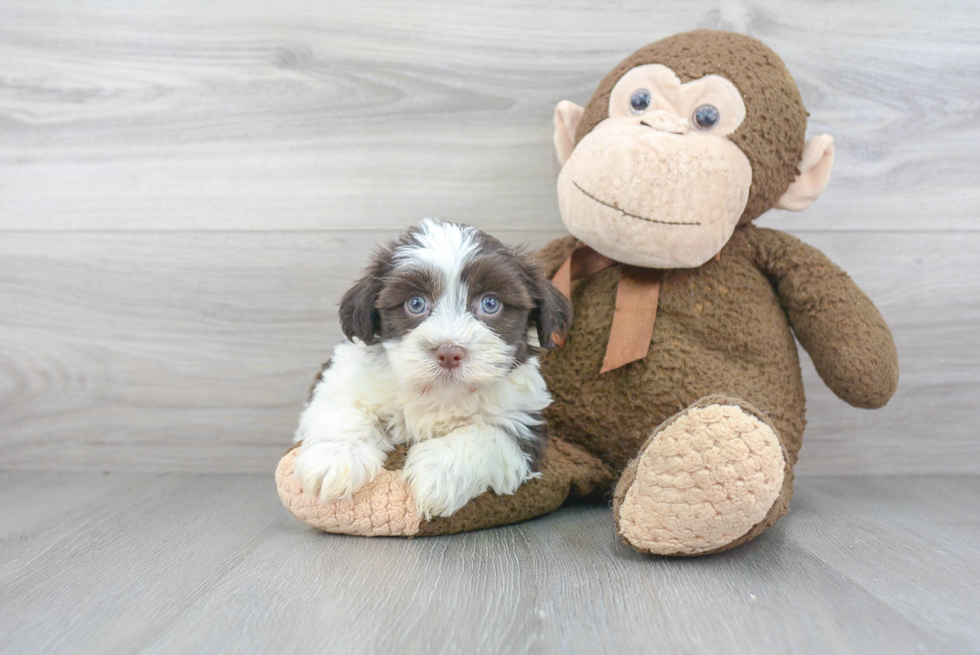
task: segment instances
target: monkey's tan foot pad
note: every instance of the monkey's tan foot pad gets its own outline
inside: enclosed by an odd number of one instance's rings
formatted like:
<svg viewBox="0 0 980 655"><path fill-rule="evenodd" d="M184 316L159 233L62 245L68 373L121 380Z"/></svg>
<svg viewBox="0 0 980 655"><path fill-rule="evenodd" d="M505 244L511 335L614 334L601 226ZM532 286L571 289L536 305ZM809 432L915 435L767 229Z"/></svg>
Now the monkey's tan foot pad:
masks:
<svg viewBox="0 0 980 655"><path fill-rule="evenodd" d="M711 404L692 406L661 426L638 457L626 468L617 490L616 515L619 534L626 542L642 552L664 555L693 555L721 549L745 534L764 519L779 495L784 482L785 460L778 437L768 424L738 405Z"/></svg>
<svg viewBox="0 0 980 655"><path fill-rule="evenodd" d="M294 477L294 458L301 450L297 447L288 451L279 462L276 472L276 483L281 500L288 510L302 522L325 532L364 536L412 536L418 533L421 523L411 492L398 471L383 470L375 479L353 494L350 499L334 499L325 502L308 496L303 492L300 482Z"/></svg>

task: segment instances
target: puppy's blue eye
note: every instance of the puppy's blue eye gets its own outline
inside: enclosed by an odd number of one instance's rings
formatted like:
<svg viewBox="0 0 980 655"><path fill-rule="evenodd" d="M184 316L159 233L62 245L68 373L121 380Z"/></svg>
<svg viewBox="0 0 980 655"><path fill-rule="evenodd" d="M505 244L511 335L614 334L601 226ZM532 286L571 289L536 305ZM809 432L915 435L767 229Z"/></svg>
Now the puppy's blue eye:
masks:
<svg viewBox="0 0 980 655"><path fill-rule="evenodd" d="M501 303L495 296L489 295L483 298L481 302L481 308L484 313L490 315L495 314L499 311Z"/></svg>
<svg viewBox="0 0 980 655"><path fill-rule="evenodd" d="M648 108L651 102L651 94L649 90L645 88L641 88L634 91L630 99L631 110L636 114L641 114Z"/></svg>
<svg viewBox="0 0 980 655"><path fill-rule="evenodd" d="M420 296L414 296L406 301L406 309L410 314L417 315L424 313L427 307L427 303L424 297Z"/></svg>

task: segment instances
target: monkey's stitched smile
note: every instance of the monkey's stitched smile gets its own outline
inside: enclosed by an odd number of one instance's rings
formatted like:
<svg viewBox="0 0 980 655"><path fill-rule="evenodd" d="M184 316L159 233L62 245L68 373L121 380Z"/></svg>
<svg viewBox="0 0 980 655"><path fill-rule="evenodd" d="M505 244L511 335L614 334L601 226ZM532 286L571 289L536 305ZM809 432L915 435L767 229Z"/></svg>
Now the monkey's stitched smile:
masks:
<svg viewBox="0 0 980 655"><path fill-rule="evenodd" d="M701 222L679 222L667 221L649 218L633 214L626 211L613 204L608 203L597 198L583 189L578 183L572 180L573 185L581 192L596 203L610 208L620 212L626 216L645 221L657 224L684 226L700 226Z"/></svg>

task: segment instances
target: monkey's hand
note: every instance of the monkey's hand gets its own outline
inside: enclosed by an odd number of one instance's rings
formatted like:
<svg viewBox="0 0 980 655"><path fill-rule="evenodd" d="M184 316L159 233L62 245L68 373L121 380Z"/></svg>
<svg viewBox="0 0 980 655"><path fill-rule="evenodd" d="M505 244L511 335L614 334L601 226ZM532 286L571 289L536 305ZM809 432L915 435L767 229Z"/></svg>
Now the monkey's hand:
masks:
<svg viewBox="0 0 980 655"><path fill-rule="evenodd" d="M450 516L490 488L498 495L513 495L520 485L537 475L531 472L530 463L513 437L496 427L469 426L457 429L445 436L418 443L408 450L403 473L411 489L419 514L427 520L439 516Z"/></svg>
<svg viewBox="0 0 980 655"><path fill-rule="evenodd" d="M856 407L875 408L885 406L897 387L899 369L897 352L890 330L876 307L847 274L834 264L820 251L787 234L770 229L748 228L753 230L759 265L772 281L797 337L812 359L818 373L831 390L843 400Z"/></svg>

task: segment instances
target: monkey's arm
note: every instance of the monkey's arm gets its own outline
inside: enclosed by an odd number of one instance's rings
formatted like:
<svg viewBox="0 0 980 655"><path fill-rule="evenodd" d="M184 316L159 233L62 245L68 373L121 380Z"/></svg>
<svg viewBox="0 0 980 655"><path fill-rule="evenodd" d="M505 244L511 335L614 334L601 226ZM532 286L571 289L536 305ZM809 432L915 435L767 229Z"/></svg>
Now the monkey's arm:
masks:
<svg viewBox="0 0 980 655"><path fill-rule="evenodd" d="M845 273L818 250L785 233L761 228L747 228L753 230L759 265L772 282L798 339L809 354L819 375L835 394L851 405L864 408L877 408L885 405L896 390L899 374L897 352L890 330L874 304Z"/></svg>

